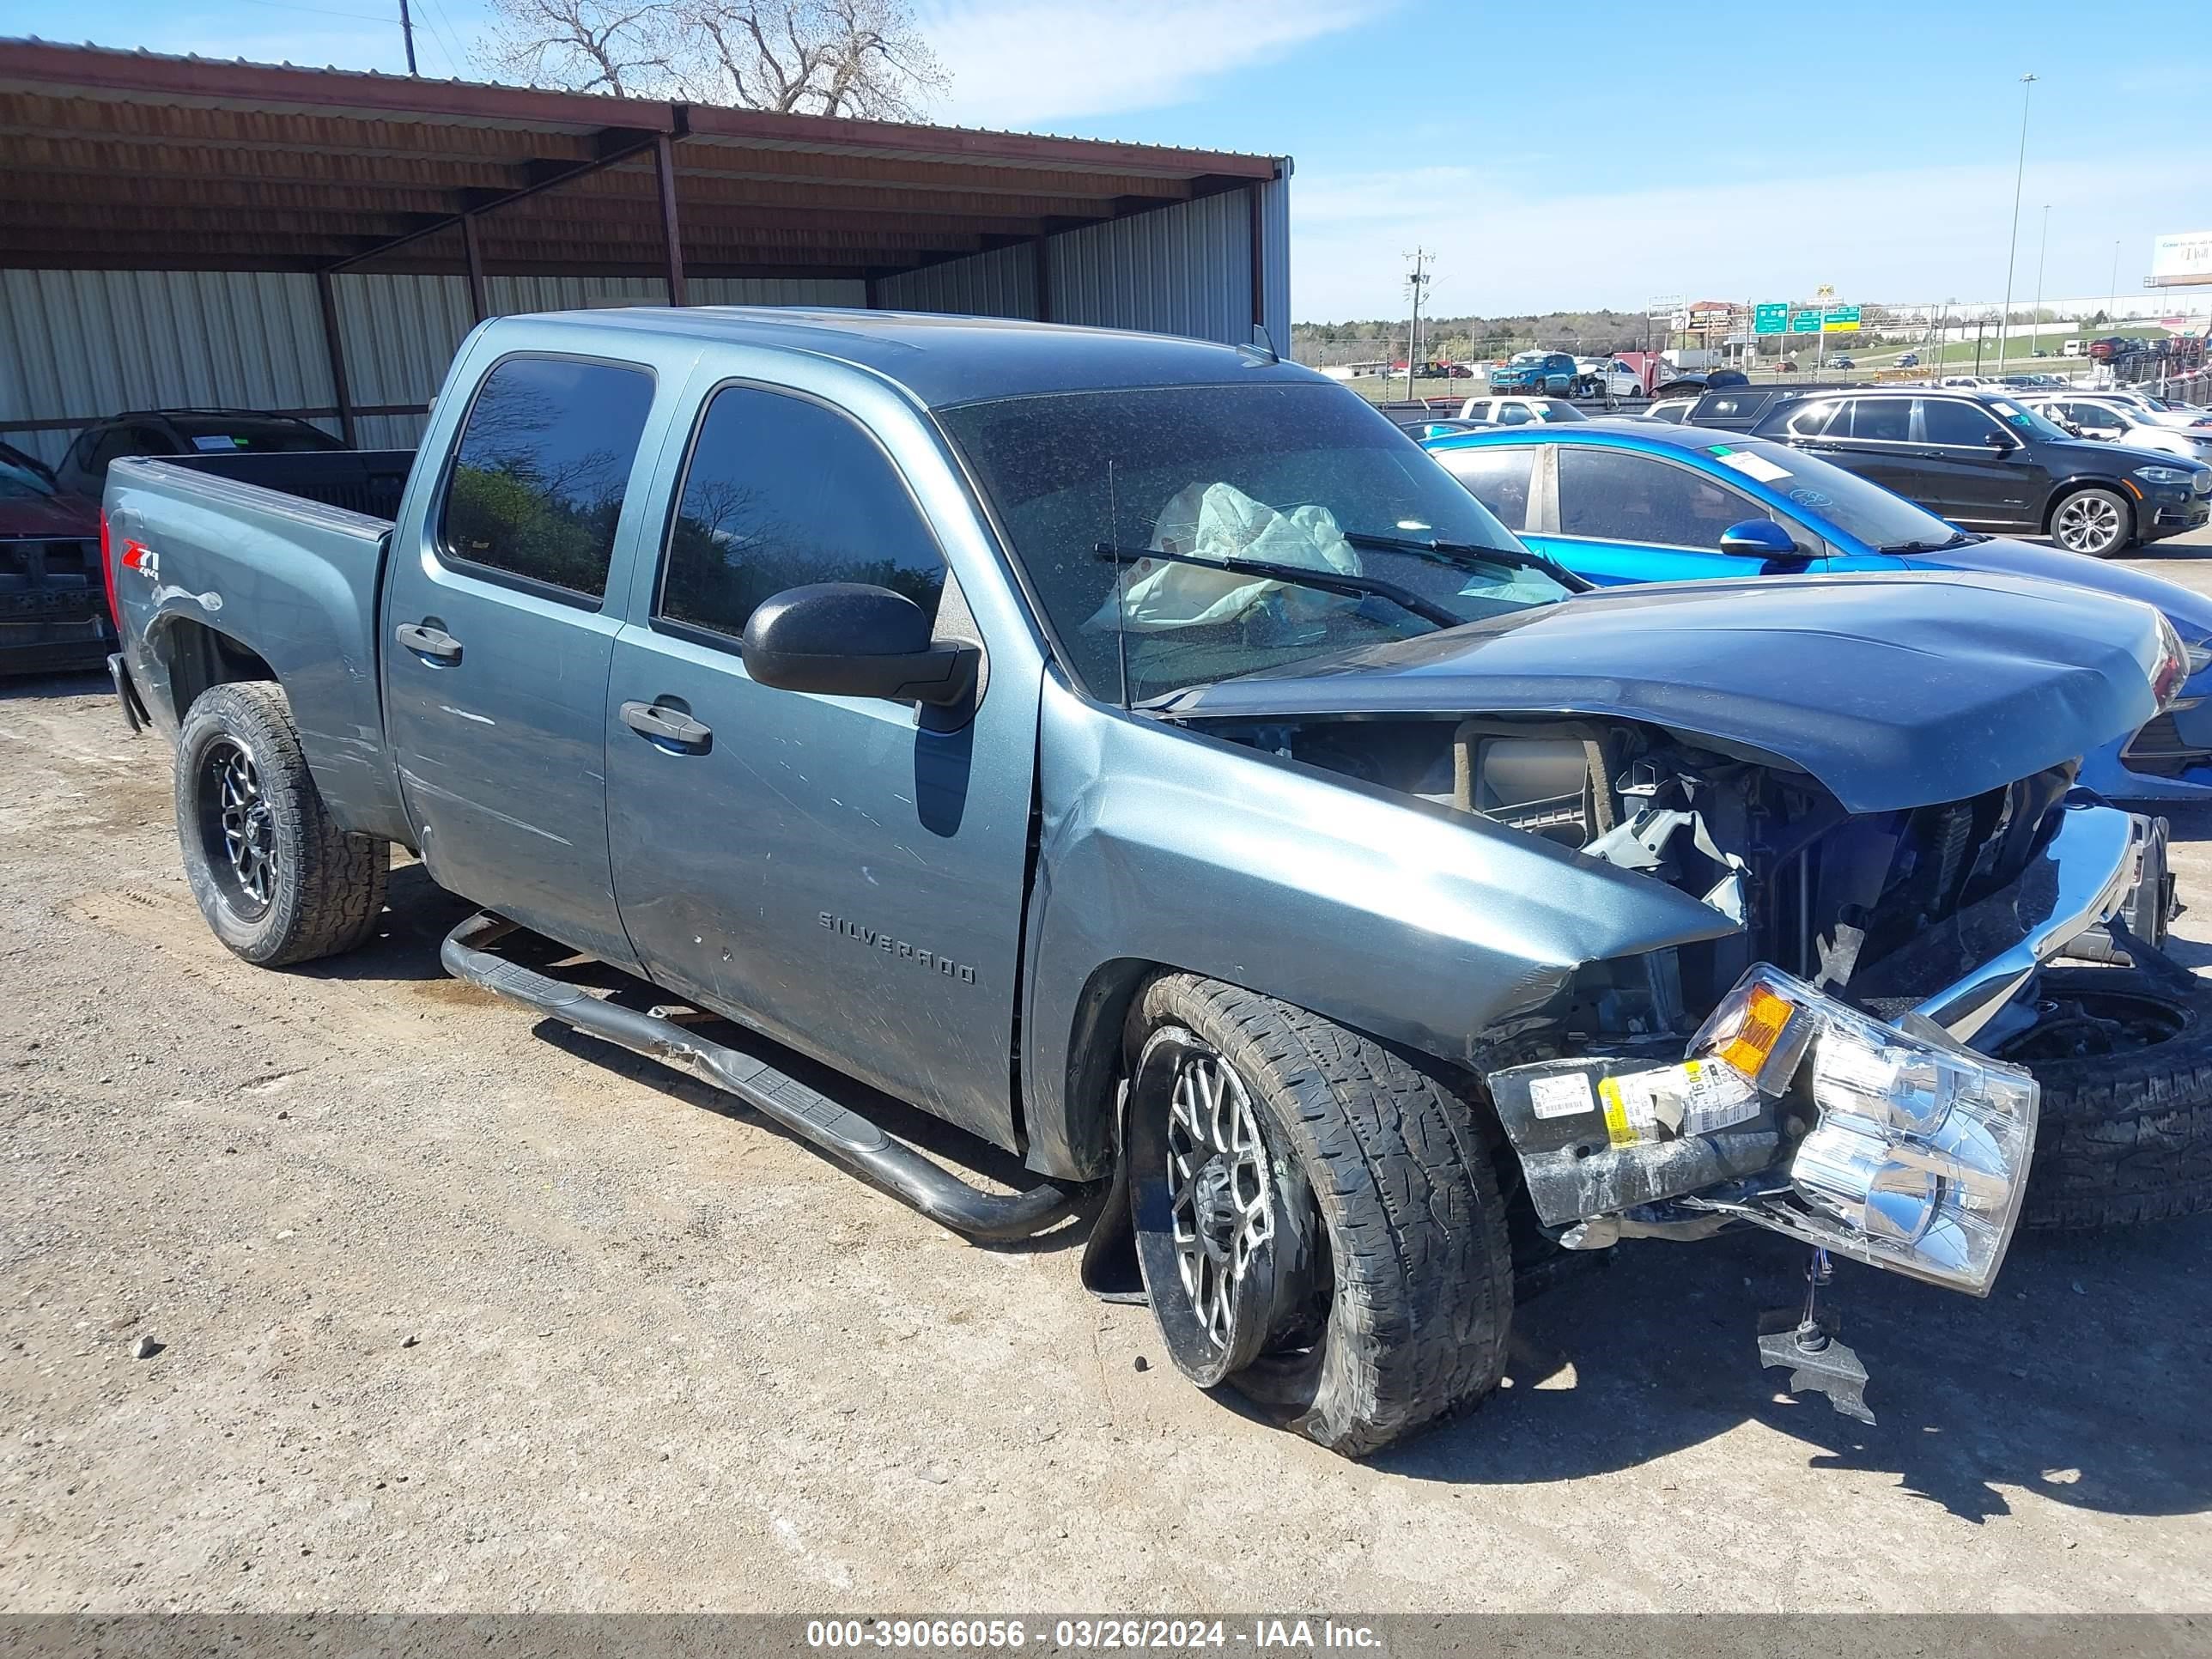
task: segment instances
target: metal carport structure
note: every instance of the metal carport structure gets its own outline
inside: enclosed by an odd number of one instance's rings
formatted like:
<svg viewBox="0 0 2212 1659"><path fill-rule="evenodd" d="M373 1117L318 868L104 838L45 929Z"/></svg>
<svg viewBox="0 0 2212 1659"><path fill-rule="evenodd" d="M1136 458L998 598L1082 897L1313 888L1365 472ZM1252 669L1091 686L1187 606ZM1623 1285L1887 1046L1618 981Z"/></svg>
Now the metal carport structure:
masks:
<svg viewBox="0 0 2212 1659"><path fill-rule="evenodd" d="M302 412L362 442L410 442L453 348L474 320L514 310L611 303L795 303L964 312L1145 328L1241 343L1256 323L1288 342L1287 161L1285 158L829 118L13 40L0 47L0 436L54 457L76 427L124 407L226 403Z"/></svg>

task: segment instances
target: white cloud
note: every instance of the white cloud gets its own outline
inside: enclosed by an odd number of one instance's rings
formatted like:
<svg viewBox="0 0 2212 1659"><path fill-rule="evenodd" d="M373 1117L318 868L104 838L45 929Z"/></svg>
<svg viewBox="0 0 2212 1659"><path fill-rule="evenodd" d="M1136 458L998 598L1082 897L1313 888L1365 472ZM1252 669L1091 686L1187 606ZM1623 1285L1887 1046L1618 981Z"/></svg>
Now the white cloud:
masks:
<svg viewBox="0 0 2212 1659"><path fill-rule="evenodd" d="M1414 169L1384 173L1337 173L1301 167L1291 187L1293 313L1301 321L1389 317L1403 307L1404 252L1419 245L1437 256L1428 307L1441 315L1497 314L1603 307L1633 310L1661 293L1737 300L1804 297L1824 282L1848 298L1890 302L1995 300L2003 293L2014 179L2010 166L1945 167L1736 183L1702 174L1674 187L1565 193L1547 187L1543 158ZM2030 203L2052 203L2045 294L2103 291L2116 238L2122 238L2121 288L2136 292L2152 234L2172 217L2172 204L2212 193L2212 160L2176 157L2153 173L2100 160L2032 168ZM2038 206L2023 210L2014 300L2030 299L2038 256Z"/></svg>
<svg viewBox="0 0 2212 1659"><path fill-rule="evenodd" d="M1302 45L1366 21L1391 0L926 0L920 18L933 46L954 78L950 100L932 112L935 118L970 125L1016 126L1164 106L1189 100L1230 75L1271 62Z"/></svg>

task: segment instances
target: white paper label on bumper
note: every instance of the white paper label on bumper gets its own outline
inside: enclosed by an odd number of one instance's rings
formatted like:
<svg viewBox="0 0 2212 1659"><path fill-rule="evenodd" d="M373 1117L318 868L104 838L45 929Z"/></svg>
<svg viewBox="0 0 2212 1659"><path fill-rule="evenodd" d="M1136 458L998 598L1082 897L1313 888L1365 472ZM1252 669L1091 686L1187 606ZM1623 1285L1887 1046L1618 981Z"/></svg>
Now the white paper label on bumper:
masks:
<svg viewBox="0 0 2212 1659"><path fill-rule="evenodd" d="M1728 1065L1692 1060L1684 1063L1688 1082L1680 1129L1686 1134L1710 1133L1756 1116L1761 1106L1757 1090Z"/></svg>
<svg viewBox="0 0 2212 1659"><path fill-rule="evenodd" d="M1553 1119L1592 1112L1597 1108L1588 1077L1579 1073L1534 1078L1529 1084L1532 1110L1538 1119Z"/></svg>

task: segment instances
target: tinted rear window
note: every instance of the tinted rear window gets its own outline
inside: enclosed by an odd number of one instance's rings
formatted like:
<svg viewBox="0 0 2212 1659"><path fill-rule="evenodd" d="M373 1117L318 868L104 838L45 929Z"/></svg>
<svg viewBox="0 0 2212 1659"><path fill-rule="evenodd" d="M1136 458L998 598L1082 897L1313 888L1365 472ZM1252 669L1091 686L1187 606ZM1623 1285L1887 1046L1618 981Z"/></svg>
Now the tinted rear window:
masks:
<svg viewBox="0 0 2212 1659"><path fill-rule="evenodd" d="M644 369L551 358L513 358L495 367L475 398L461 434L442 511L441 544L449 556L596 600L603 596L621 508L653 392L653 378Z"/></svg>

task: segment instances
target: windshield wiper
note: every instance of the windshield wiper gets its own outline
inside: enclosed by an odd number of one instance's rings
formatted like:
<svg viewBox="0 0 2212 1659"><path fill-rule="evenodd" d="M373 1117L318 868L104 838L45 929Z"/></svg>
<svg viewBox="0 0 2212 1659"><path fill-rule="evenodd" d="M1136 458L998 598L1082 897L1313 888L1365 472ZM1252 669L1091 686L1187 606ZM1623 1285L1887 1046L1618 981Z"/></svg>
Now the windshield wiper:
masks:
<svg viewBox="0 0 2212 1659"><path fill-rule="evenodd" d="M1467 620L1413 590L1387 580L1250 560L1223 561L1149 549L1131 549L1099 542L1093 550L1097 557L1119 565L1155 559L1213 571L1235 570L1289 584L1352 597L1378 597L1443 629L1461 626Z"/></svg>
<svg viewBox="0 0 2212 1659"><path fill-rule="evenodd" d="M1550 556L1524 545L1509 549L1430 538L1419 538L1362 532L1340 532L1343 539L1352 546L1407 553L1464 570L1486 563L1500 563L1518 568L1537 569L1560 580L1572 591L1581 591L1591 586Z"/></svg>
<svg viewBox="0 0 2212 1659"><path fill-rule="evenodd" d="M1884 553L1902 555L1930 552L1974 544L1988 538L1981 534L1960 531L1942 541L1914 540L1882 545L1878 550Z"/></svg>

